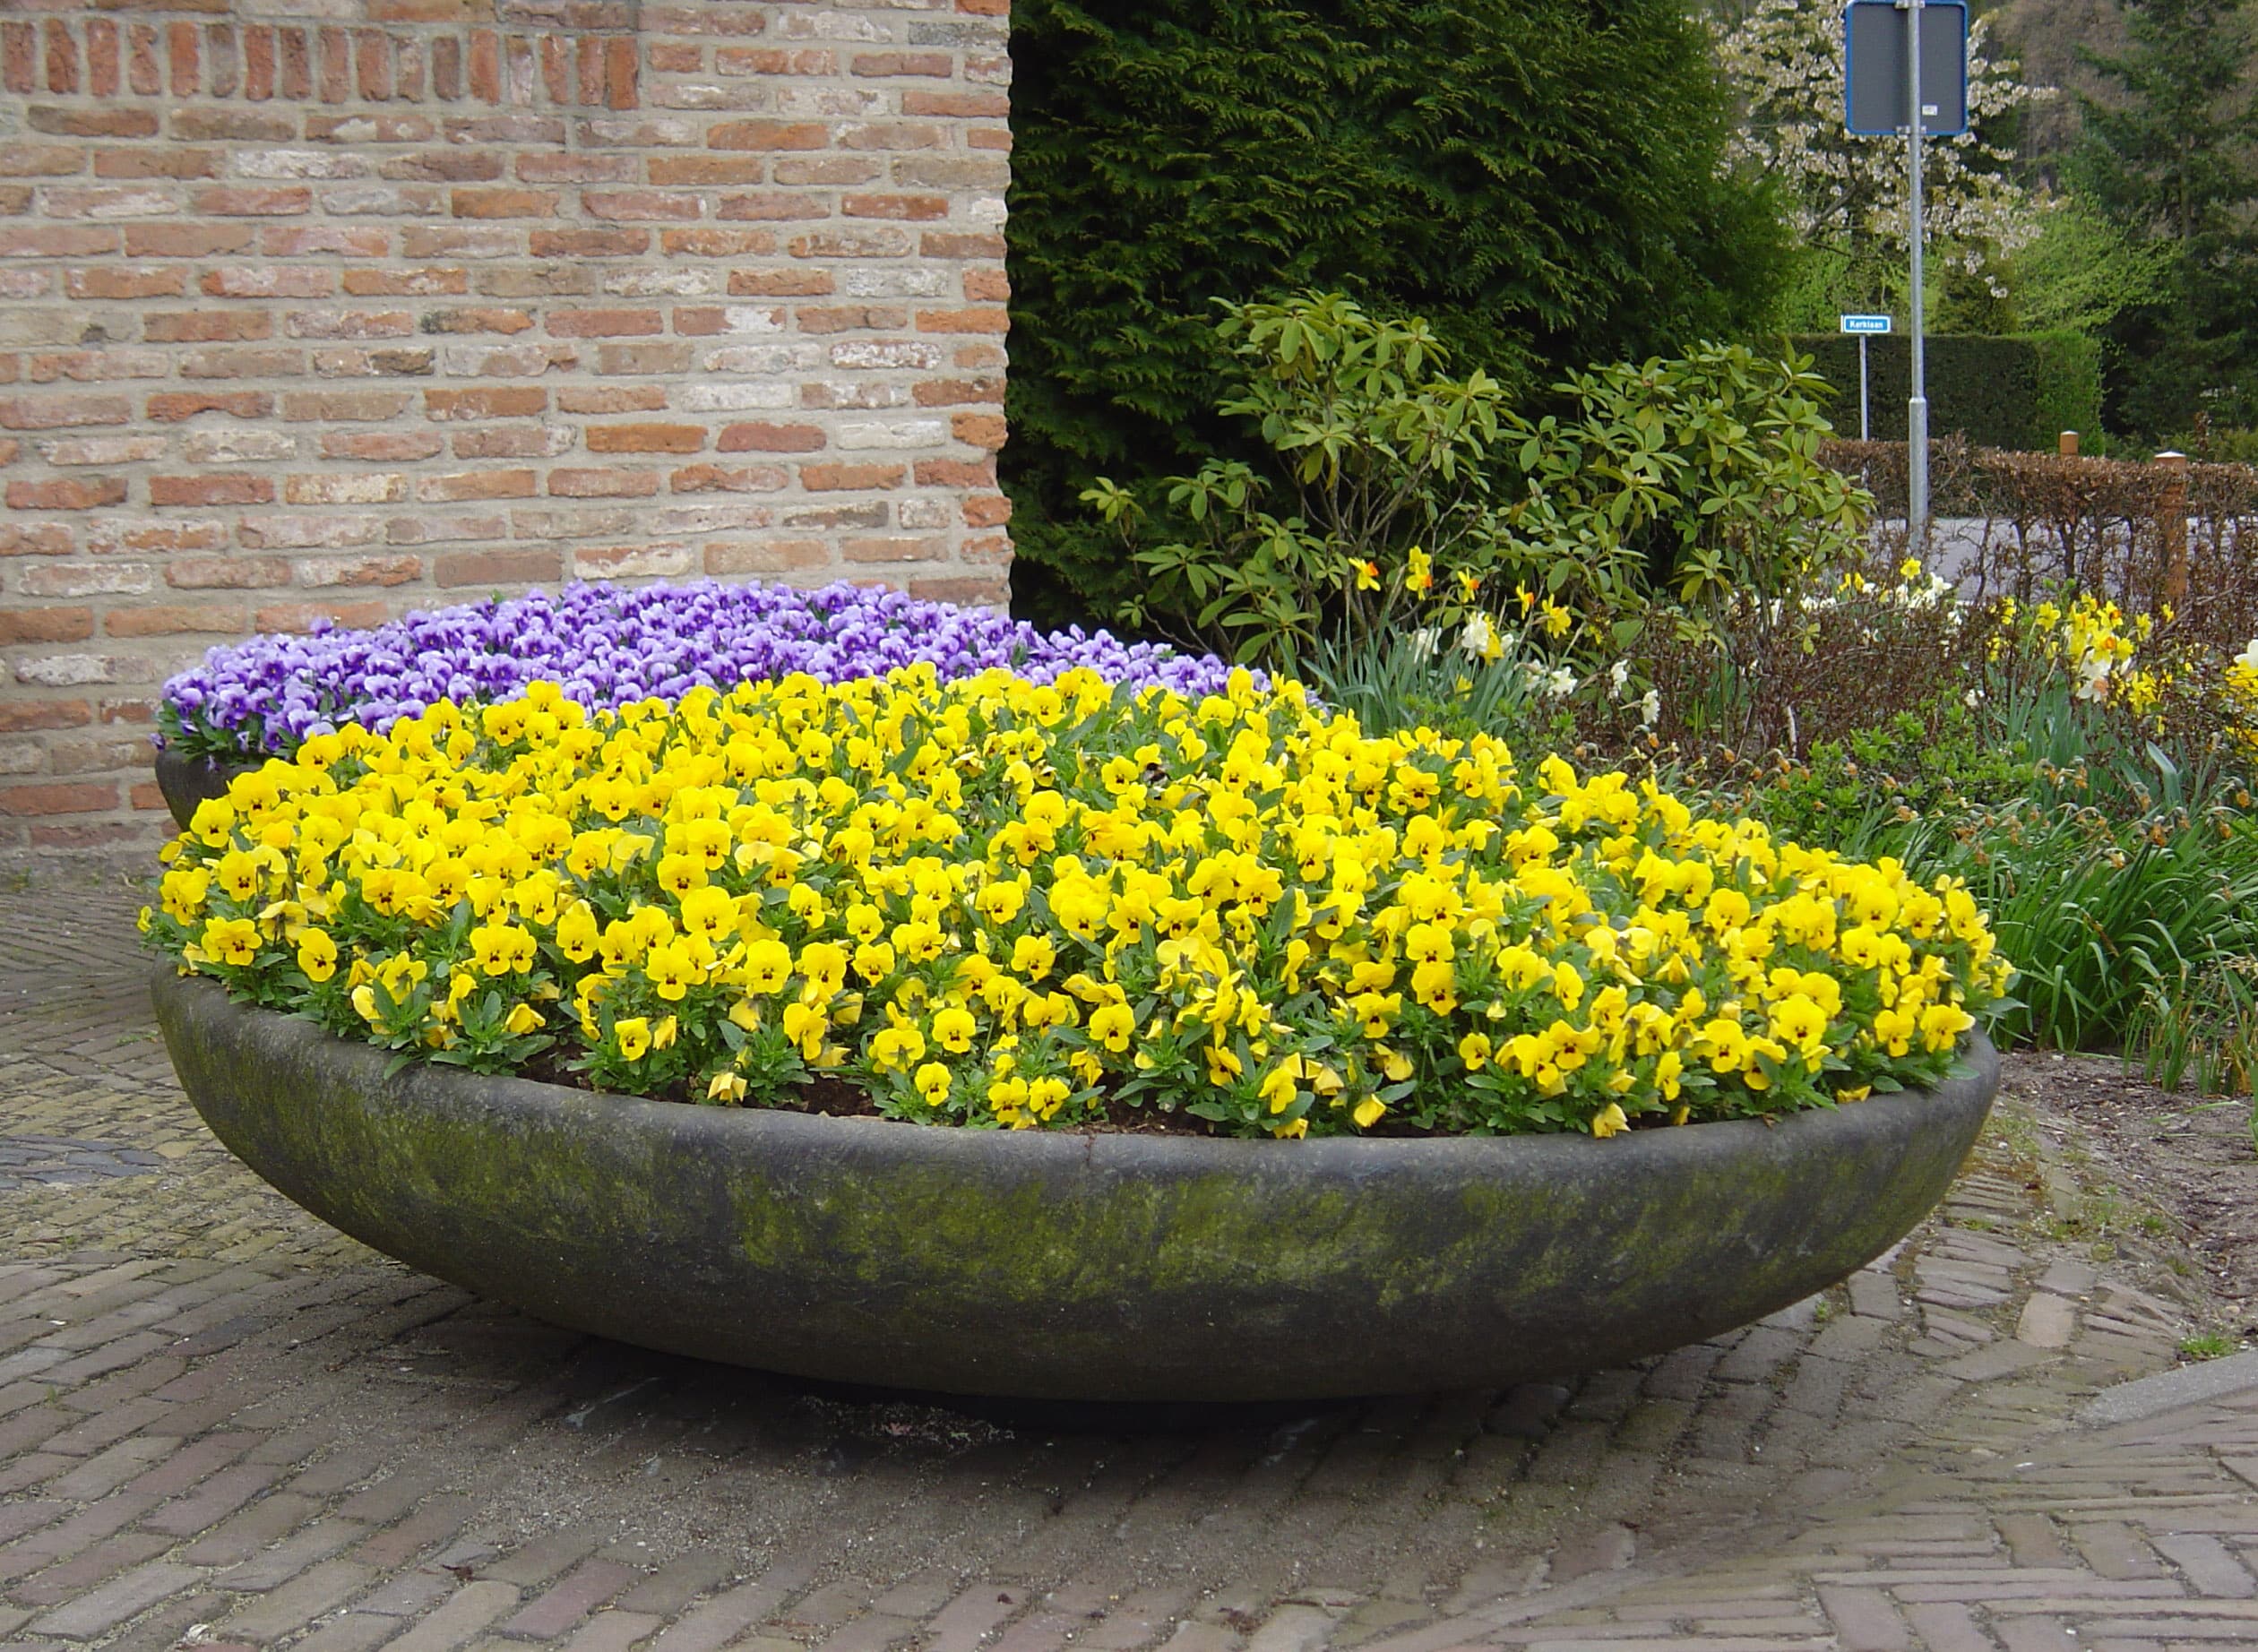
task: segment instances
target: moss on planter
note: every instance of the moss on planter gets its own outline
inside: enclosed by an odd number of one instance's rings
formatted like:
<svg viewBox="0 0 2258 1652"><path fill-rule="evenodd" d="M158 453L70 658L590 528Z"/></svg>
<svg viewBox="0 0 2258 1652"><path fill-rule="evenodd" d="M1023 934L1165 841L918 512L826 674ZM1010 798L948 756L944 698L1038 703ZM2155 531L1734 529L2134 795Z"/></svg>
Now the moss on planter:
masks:
<svg viewBox="0 0 2258 1652"><path fill-rule="evenodd" d="M188 1094L225 1143L286 1194L380 1251L556 1321L679 1353L861 1383L1063 1399L1232 1399L1302 1398L1496 1384L1650 1355L1762 1316L1840 1278L1900 1238L1942 1194L1980 1126L1996 1080L1996 1058L1980 1040L1968 1052L1973 1077L1777 1123L1712 1123L1592 1138L1219 1141L1147 1136L986 1132L634 1100L422 1066L385 1076L385 1057L296 1020L230 1003L217 985L163 972L154 988L160 1023Z"/></svg>

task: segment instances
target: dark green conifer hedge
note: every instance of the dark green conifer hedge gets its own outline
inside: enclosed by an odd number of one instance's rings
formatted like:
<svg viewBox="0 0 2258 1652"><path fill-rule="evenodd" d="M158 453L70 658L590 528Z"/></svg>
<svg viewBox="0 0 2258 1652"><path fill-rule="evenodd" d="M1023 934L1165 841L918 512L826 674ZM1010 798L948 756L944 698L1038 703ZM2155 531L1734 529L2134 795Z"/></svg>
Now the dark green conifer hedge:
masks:
<svg viewBox="0 0 2258 1652"><path fill-rule="evenodd" d="M1222 376L1210 336L1214 297L1253 298L1314 286L1347 290L1381 314L1425 315L1454 351L1453 370L1484 367L1531 395L1568 370L1751 333L1779 277L1785 240L1759 183L1719 173L1729 111L1701 35L1676 0L1016 0L1013 19L1014 159L1009 228L1013 288L1006 486L1014 499L1020 610L1047 621L1108 616L1133 578L1112 538L1090 521L1076 495L1095 474L1129 479L1189 470L1235 437L1211 422Z"/></svg>

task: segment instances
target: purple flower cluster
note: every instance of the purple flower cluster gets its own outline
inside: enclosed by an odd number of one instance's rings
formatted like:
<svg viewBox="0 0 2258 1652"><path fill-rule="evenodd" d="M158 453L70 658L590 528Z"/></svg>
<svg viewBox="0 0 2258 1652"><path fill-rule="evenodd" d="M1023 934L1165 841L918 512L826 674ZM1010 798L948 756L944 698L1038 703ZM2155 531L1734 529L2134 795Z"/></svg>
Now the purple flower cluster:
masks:
<svg viewBox="0 0 2258 1652"><path fill-rule="evenodd" d="M1048 634L1004 615L840 582L819 589L708 581L629 589L592 584L411 615L368 631L322 629L307 635L271 635L211 650L203 662L165 684L159 740L193 757L283 752L347 720L380 731L441 700L490 701L509 698L537 679L556 681L573 700L595 709L804 672L829 683L883 674L898 667L928 662L947 680L1000 667L1041 683L1079 666L1134 688L1158 684L1192 696L1219 691L1229 671L1224 661L1073 629Z"/></svg>

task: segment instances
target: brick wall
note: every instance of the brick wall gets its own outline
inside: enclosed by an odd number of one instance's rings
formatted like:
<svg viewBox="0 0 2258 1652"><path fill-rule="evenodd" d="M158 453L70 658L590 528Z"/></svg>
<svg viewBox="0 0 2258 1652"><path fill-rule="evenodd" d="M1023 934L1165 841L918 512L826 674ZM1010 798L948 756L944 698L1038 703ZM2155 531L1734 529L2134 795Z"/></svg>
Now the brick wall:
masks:
<svg viewBox="0 0 2258 1652"><path fill-rule="evenodd" d="M1003 440L1008 0L0 0L0 851L110 848L159 838L147 741L158 684L214 641L332 618L346 624L570 578L856 577L964 601L1002 601L1011 555L993 460Z"/></svg>

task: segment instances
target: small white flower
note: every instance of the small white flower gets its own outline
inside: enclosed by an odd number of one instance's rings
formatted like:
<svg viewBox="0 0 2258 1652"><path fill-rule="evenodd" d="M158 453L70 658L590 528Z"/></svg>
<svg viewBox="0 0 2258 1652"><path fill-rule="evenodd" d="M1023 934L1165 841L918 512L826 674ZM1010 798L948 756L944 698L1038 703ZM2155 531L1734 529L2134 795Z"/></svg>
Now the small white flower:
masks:
<svg viewBox="0 0 2258 1652"><path fill-rule="evenodd" d="M2243 652L2235 658L2233 664L2258 672L2258 638L2254 638Z"/></svg>
<svg viewBox="0 0 2258 1652"><path fill-rule="evenodd" d="M1609 669L1609 676L1613 692L1619 696L1625 686L1630 671L1629 661L1618 660Z"/></svg>
<svg viewBox="0 0 2258 1652"><path fill-rule="evenodd" d="M1556 698L1564 697L1573 693L1577 685L1577 678L1573 672L1564 667L1558 667L1547 674L1544 680L1544 691L1548 696Z"/></svg>
<svg viewBox="0 0 2258 1652"><path fill-rule="evenodd" d="M1651 727L1659 719L1660 702L1659 689L1650 687L1640 701L1642 716L1642 727Z"/></svg>
<svg viewBox="0 0 2258 1652"><path fill-rule="evenodd" d="M1424 659L1432 657L1440 640L1439 631L1434 627L1424 627L1412 632L1410 642L1415 658Z"/></svg>
<svg viewBox="0 0 2258 1652"><path fill-rule="evenodd" d="M1505 652L1504 641L1485 615L1476 614L1469 618L1460 641L1461 649L1469 656L1487 661L1495 661Z"/></svg>

